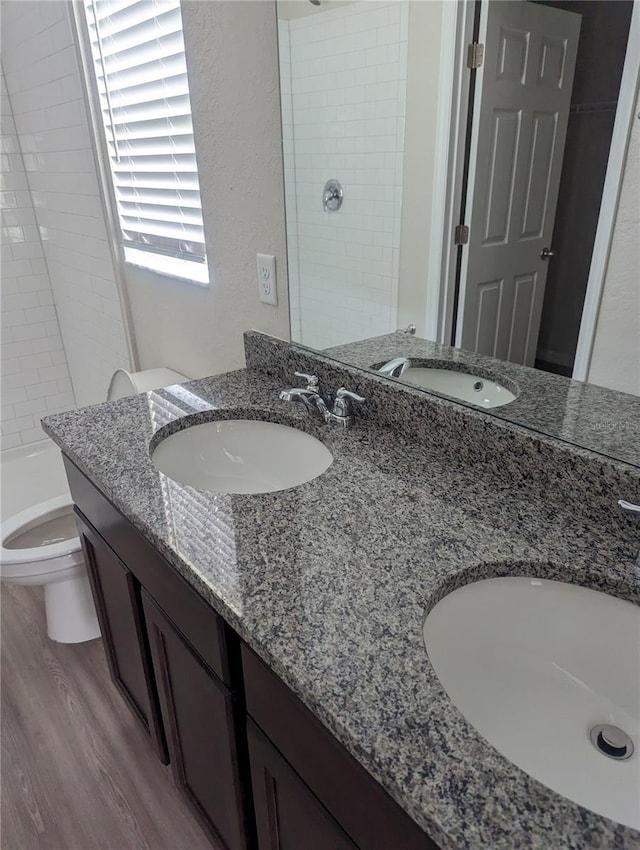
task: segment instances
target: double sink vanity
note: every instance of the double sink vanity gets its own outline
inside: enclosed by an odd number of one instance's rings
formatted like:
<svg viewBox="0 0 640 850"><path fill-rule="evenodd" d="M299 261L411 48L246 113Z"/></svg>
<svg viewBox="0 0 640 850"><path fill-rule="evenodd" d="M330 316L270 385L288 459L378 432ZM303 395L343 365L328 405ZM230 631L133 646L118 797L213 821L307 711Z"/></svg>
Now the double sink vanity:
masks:
<svg viewBox="0 0 640 850"><path fill-rule="evenodd" d="M489 850L603 850L640 848L640 684L638 680L640 522L617 501L639 502L640 470L638 466L486 414L370 371L250 331L245 338L247 369L47 418L44 427L63 452L112 678L216 846L233 850ZM514 406L527 395L521 382Z"/></svg>

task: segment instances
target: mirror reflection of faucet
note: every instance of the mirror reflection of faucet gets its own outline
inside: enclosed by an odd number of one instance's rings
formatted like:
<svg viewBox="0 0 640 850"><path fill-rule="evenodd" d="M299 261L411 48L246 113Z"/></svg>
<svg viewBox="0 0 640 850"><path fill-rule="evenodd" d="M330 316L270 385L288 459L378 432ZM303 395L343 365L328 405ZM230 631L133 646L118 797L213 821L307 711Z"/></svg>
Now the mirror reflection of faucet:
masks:
<svg viewBox="0 0 640 850"><path fill-rule="evenodd" d="M462 370L442 361L404 357L400 356L390 360L382 365L373 365L379 375L397 380L412 386L429 389L455 399L488 409L509 404L517 398L518 388L514 385L509 389L494 378L484 377L471 371Z"/></svg>
<svg viewBox="0 0 640 850"><path fill-rule="evenodd" d="M384 375L396 378L400 378L407 369L411 367L411 361L407 358L403 357L399 357L391 360L378 369L378 372Z"/></svg>

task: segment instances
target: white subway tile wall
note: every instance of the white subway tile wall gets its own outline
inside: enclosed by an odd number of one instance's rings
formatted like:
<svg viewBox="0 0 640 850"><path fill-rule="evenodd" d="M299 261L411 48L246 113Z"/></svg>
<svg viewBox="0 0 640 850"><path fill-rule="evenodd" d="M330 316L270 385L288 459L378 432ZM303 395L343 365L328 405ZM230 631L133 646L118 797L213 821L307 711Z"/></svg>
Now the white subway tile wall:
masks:
<svg viewBox="0 0 640 850"><path fill-rule="evenodd" d="M2 137L1 142L2 172L0 180L2 283L2 308L1 323L2 329L0 390L2 398L1 421L2 448L10 448L44 439L39 419L44 415L73 408L75 401L42 245L28 186L4 75L0 71Z"/></svg>
<svg viewBox="0 0 640 850"><path fill-rule="evenodd" d="M366 0L280 23L283 118L289 271L293 338L310 346L322 348L392 331L396 327L407 65L408 12L407 3ZM344 204L337 213L322 210L322 193L325 180L336 177L344 187Z"/></svg>
<svg viewBox="0 0 640 850"><path fill-rule="evenodd" d="M84 405L104 401L110 378L115 368L130 366L124 325L90 137L88 117L83 96L83 88L67 3L62 0L32 0L3 3L2 61L26 173L23 192L30 188L52 289L77 405ZM16 272L20 288L24 278Z"/></svg>

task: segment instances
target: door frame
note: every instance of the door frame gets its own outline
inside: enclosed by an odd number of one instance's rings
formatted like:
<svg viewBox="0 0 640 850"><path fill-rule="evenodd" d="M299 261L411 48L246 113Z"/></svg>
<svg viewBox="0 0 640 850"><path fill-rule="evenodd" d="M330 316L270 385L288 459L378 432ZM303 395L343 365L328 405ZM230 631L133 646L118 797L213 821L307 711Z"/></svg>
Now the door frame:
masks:
<svg viewBox="0 0 640 850"><path fill-rule="evenodd" d="M614 124L601 204L580 327L572 377L576 380L587 381L591 362L599 312L613 239L624 172L640 82L640 0L634 0L629 35Z"/></svg>
<svg viewBox="0 0 640 850"><path fill-rule="evenodd" d="M466 66L467 45L473 41L476 0L459 0L443 3L441 39L442 46L439 73L440 80L436 118L436 139L434 157L434 176L432 202L429 261L427 271L427 288L425 326L425 337L449 345L453 325L454 299L457 271L457 251L454 245L454 230L459 223L464 184L469 101L472 80L475 75ZM437 168L440 162L446 162L446 168Z"/></svg>
<svg viewBox="0 0 640 850"><path fill-rule="evenodd" d="M462 0L458 3L444 4L455 8L455 24L453 10L446 17L449 27L456 25L455 37L443 26L443 36L456 45L456 62L443 55L440 75L453 71L452 85L441 87L438 108L439 123L436 155L441 154L444 139L448 140L446 176L446 197L437 200L434 192L431 241L432 249L429 267L427 309L433 314L426 319L427 338L450 346L456 322L455 307L459 245L454 245L454 230L460 219L464 186L464 172L467 126L471 119L469 112L470 91L475 83L475 74L466 67L466 46L473 41L474 0ZM631 129L633 125L640 72L640 0L633 0L633 9L602 199L582 316L573 374L574 380L587 380L601 298L615 226L615 221ZM484 8L489 0L476 0ZM438 222L444 222L442 229L437 235ZM436 319L432 309L437 305Z"/></svg>

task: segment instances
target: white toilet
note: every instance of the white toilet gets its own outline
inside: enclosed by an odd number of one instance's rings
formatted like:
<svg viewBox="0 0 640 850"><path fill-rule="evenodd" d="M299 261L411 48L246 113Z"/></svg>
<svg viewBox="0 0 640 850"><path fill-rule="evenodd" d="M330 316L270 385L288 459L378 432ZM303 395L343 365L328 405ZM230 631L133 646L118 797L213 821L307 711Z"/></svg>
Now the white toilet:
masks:
<svg viewBox="0 0 640 850"><path fill-rule="evenodd" d="M51 479L60 476L58 458L52 458L53 445L42 444L21 455L25 457L8 477L3 474L3 489L14 486L10 476L15 477L15 486L23 491L16 503L20 508L2 521L0 539L0 577L2 581L22 585L44 585L47 632L50 639L62 643L76 643L100 637L100 633L73 513L72 500L65 483L57 482L53 489L65 491L49 498L52 489ZM133 373L120 369L113 376L108 393L109 401L157 388L189 381L187 377L170 369L162 368ZM29 492L24 492L24 480L29 480Z"/></svg>

